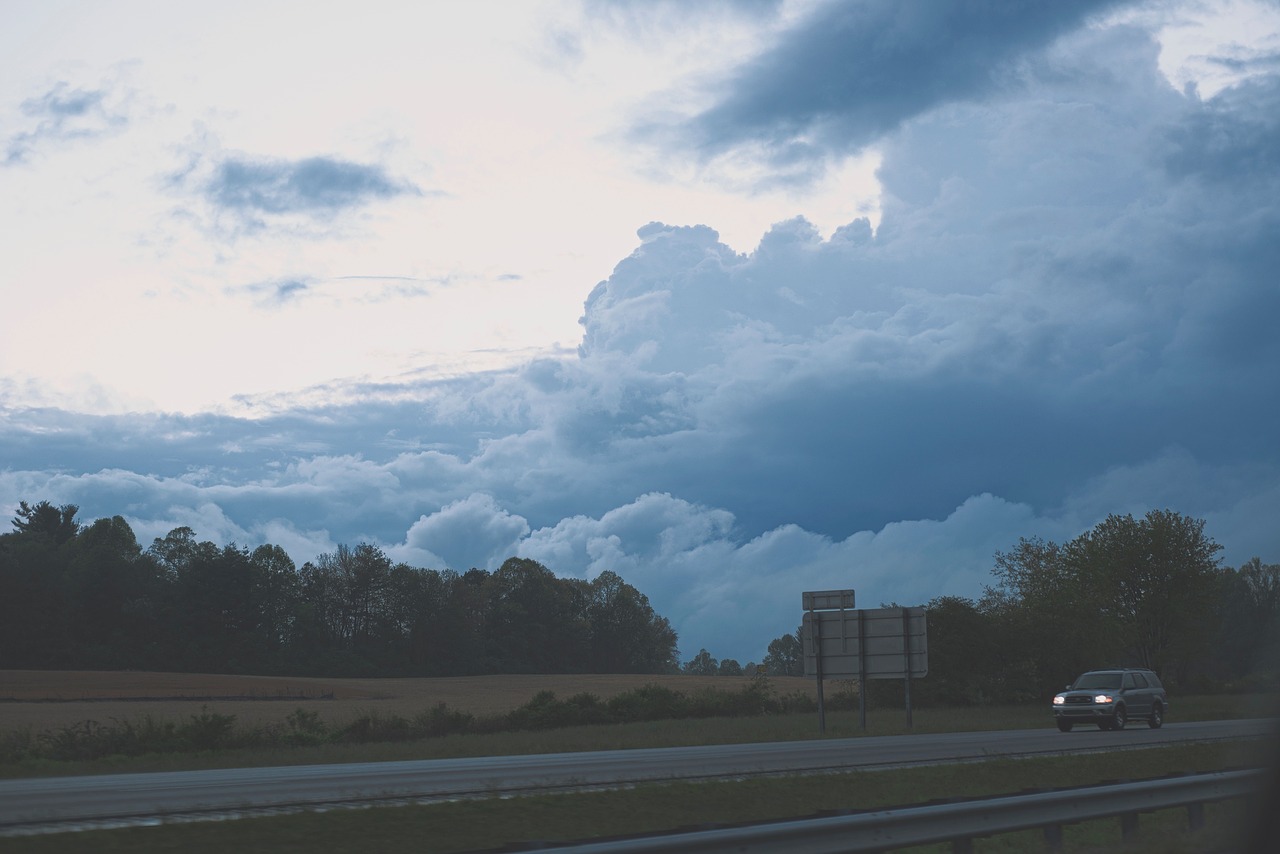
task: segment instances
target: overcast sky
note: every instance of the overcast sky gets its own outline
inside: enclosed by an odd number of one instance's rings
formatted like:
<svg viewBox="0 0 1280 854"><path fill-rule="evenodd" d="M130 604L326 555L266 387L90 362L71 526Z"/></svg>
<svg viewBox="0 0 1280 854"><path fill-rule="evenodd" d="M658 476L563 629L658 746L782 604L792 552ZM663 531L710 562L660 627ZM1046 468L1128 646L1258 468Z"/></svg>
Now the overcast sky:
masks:
<svg viewBox="0 0 1280 854"><path fill-rule="evenodd" d="M1205 520L1228 565L1280 559L1280 2L1136 2L646 2L266 3L4 2L0 11L0 502L7 520L20 500L79 504L81 521L122 513L145 544L181 524L218 543L281 544L299 564L341 544L372 543L416 567L493 569L512 554L535 559L568 578L617 571L676 625L682 652L759 661L769 641L799 624L801 591L853 587L862 606L982 594L996 553L1034 535L1063 542L1112 514L1168 508Z"/></svg>

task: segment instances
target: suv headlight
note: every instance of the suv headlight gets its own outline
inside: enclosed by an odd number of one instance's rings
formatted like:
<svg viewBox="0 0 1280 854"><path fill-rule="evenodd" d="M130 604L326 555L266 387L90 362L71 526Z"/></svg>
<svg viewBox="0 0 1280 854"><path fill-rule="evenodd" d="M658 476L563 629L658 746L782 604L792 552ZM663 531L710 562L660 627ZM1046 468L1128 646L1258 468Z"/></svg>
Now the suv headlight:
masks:
<svg viewBox="0 0 1280 854"><path fill-rule="evenodd" d="M1097 704L1108 704L1112 703L1114 698L1112 696L1104 694L1099 694L1094 697L1094 702Z"/></svg>
<svg viewBox="0 0 1280 854"><path fill-rule="evenodd" d="M1054 697L1052 701L1054 705L1061 705L1066 701L1063 695L1059 694Z"/></svg>

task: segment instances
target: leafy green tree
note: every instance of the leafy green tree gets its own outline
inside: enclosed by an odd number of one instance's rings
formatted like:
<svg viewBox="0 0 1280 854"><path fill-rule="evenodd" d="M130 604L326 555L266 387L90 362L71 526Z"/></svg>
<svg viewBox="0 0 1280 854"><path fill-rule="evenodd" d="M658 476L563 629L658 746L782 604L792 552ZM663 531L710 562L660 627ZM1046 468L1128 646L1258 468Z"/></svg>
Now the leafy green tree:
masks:
<svg viewBox="0 0 1280 854"><path fill-rule="evenodd" d="M671 670L678 654L676 634L666 619L656 614L645 596L612 571L604 571L591 582L588 589L587 617L590 627L591 671L601 673L657 673Z"/></svg>
<svg viewBox="0 0 1280 854"><path fill-rule="evenodd" d="M73 615L79 666L94 668L132 668L152 666L164 657L156 647L157 638L161 633L161 602L164 595L161 578L153 562L143 559L141 547L126 520L119 516L97 520L82 529L66 547L69 551L66 580L68 597L66 606Z"/></svg>
<svg viewBox="0 0 1280 854"><path fill-rule="evenodd" d="M74 520L79 507L69 504L54 507L49 501L40 501L35 506L28 505L26 501L20 501L16 516L12 521L15 533L21 536L47 539L53 546L59 546L71 540L79 531L79 524Z"/></svg>
<svg viewBox="0 0 1280 854"><path fill-rule="evenodd" d="M568 672L585 670L589 647L590 627L586 617L585 594L580 588L560 580L545 566L530 559L512 557L505 561L490 579L488 643L491 665L502 672Z"/></svg>
<svg viewBox="0 0 1280 854"><path fill-rule="evenodd" d="M776 638L769 643L762 665L768 675L783 676L804 676L804 668L802 634L802 625L792 634Z"/></svg>
<svg viewBox="0 0 1280 854"><path fill-rule="evenodd" d="M739 676L743 675L743 667L736 659L726 659L720 660L719 667L719 675L726 676Z"/></svg>
<svg viewBox="0 0 1280 854"><path fill-rule="evenodd" d="M682 672L691 675L697 675L714 676L719 674L719 666L717 660L703 647L695 657L683 665Z"/></svg>
<svg viewBox="0 0 1280 854"><path fill-rule="evenodd" d="M1064 546L1026 538L1010 553L997 553L994 571L999 583L993 594L1005 596L1010 606L1025 608L1025 642L1036 651L1043 673L1055 684L1070 678L1082 668L1109 663L1133 663L1179 676L1206 641L1212 625L1214 593L1218 586L1218 545L1203 534L1204 522L1167 510L1153 510L1140 520L1114 514Z"/></svg>
<svg viewBox="0 0 1280 854"><path fill-rule="evenodd" d="M996 553L993 572L998 584L987 591L984 601L988 612L998 616L1017 639L1017 648L1026 651L1036 663L1034 679L1045 691L1056 690L1083 670L1102 664L1118 655L1116 636L1105 617L1102 590L1081 575L1080 567L1067 559L1065 547L1037 538L1021 538L1014 550Z"/></svg>
<svg viewBox="0 0 1280 854"><path fill-rule="evenodd" d="M1211 599L1219 572L1219 545L1204 535L1204 522L1167 510L1152 510L1142 519L1112 515L1070 544L1068 560L1079 569L1076 574L1100 592L1102 612L1115 627L1121 649L1136 657L1137 664L1161 671L1186 665L1208 638L1212 618Z"/></svg>
<svg viewBox="0 0 1280 854"><path fill-rule="evenodd" d="M392 564L389 558L377 547L362 543L353 549L340 544L335 552L320 555L316 560L321 570L333 576L336 581L338 598L337 609L334 615L337 619L336 633L348 648L359 653L376 644L376 639L382 632L387 606L387 599Z"/></svg>
<svg viewBox="0 0 1280 854"><path fill-rule="evenodd" d="M68 593L66 581L69 552L52 538L19 526L20 517L14 520L14 532L0 535L0 668L50 668L69 667L74 664L74 616L67 607Z"/></svg>
<svg viewBox="0 0 1280 854"><path fill-rule="evenodd" d="M1220 577L1216 594L1216 632L1209 648L1213 652L1204 663L1206 676L1217 682L1244 679L1260 680L1263 685L1275 685L1280 679L1280 565L1263 563L1255 556L1237 570L1225 568Z"/></svg>
<svg viewBox="0 0 1280 854"><path fill-rule="evenodd" d="M264 656L278 666L283 662L283 654L292 636L294 619L301 601L301 579L293 561L281 546L265 544L253 550L249 557L251 598L256 619L258 641L264 648Z"/></svg>

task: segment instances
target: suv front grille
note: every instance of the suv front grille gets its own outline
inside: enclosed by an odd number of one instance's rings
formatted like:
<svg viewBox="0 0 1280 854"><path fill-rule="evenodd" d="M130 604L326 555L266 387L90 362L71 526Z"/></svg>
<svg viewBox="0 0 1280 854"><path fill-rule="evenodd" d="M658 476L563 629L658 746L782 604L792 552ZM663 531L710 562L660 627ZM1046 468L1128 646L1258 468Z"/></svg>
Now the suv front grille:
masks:
<svg viewBox="0 0 1280 854"><path fill-rule="evenodd" d="M1093 697L1089 696L1069 696L1064 699L1064 704L1071 705L1076 705L1093 704Z"/></svg>

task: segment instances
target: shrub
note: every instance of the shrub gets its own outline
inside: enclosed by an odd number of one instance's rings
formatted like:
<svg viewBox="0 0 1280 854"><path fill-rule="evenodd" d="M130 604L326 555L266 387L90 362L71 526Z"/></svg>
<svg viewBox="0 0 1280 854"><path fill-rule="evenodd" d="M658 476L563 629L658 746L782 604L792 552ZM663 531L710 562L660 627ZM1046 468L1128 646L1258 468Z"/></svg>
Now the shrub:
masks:
<svg viewBox="0 0 1280 854"><path fill-rule="evenodd" d="M231 746L236 715L226 715L208 711L207 707L202 707L201 714L191 716L189 722L178 728L176 734L178 738L186 743L190 749L199 750L214 750Z"/></svg>
<svg viewBox="0 0 1280 854"><path fill-rule="evenodd" d="M648 684L632 690L616 695L607 702L607 708L616 720L623 722L634 722L684 718L688 716L688 700L684 694L665 687L653 684Z"/></svg>
<svg viewBox="0 0 1280 854"><path fill-rule="evenodd" d="M372 713L360 716L334 734L330 741L342 743L394 742L411 740L422 736L416 731L408 719L398 715L383 716L377 713Z"/></svg>
<svg viewBox="0 0 1280 854"><path fill-rule="evenodd" d="M557 700L554 692L540 691L531 701L507 714L504 719L506 728L520 730L540 730L589 724L610 723L615 720L609 709L595 695L588 693L578 694L566 701Z"/></svg>
<svg viewBox="0 0 1280 854"><path fill-rule="evenodd" d="M322 743L328 738L328 729L324 722L320 719L319 712L296 708L286 719L287 732L283 736L281 740L288 744L299 746L314 746Z"/></svg>
<svg viewBox="0 0 1280 854"><path fill-rule="evenodd" d="M449 709L446 703L442 702L430 710L419 714L414 719L414 726L422 733L423 737L441 737L446 735L466 733L472 729L475 721L474 716L470 713Z"/></svg>

